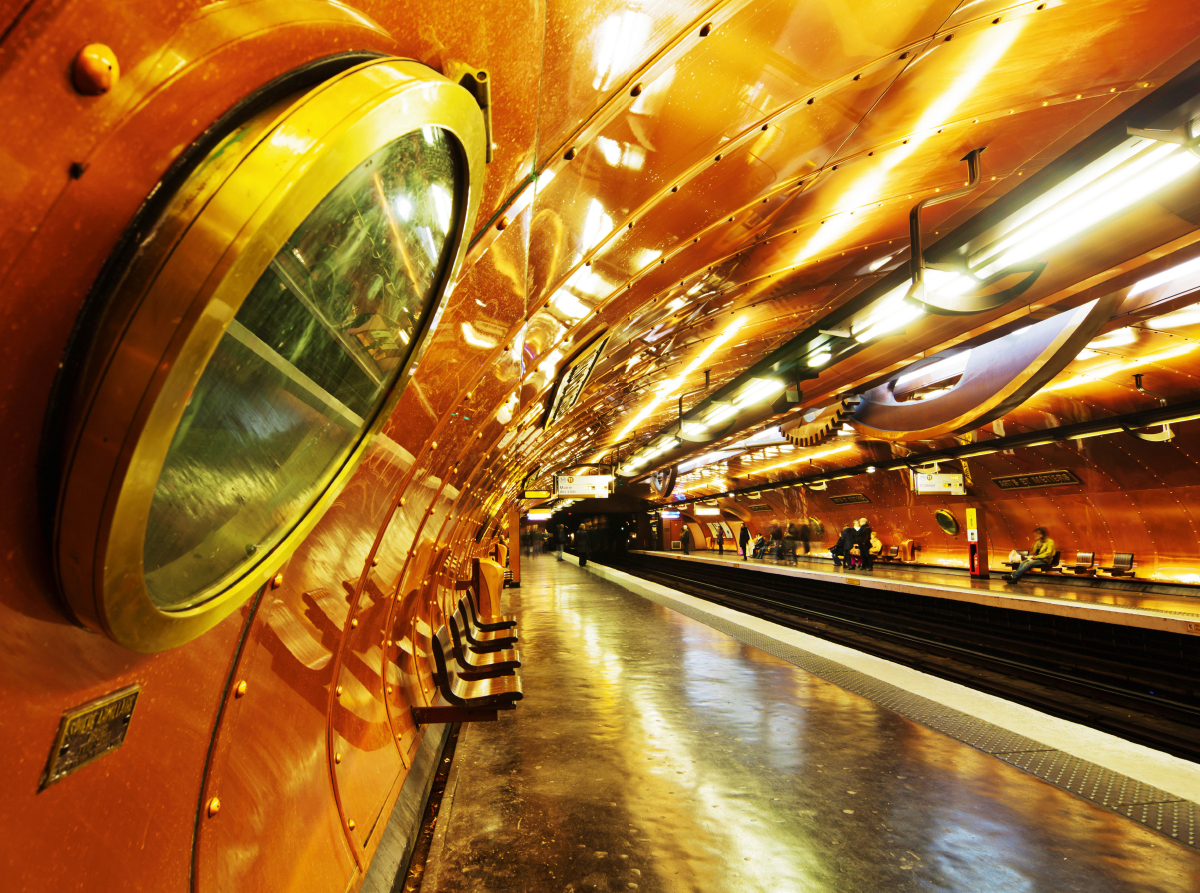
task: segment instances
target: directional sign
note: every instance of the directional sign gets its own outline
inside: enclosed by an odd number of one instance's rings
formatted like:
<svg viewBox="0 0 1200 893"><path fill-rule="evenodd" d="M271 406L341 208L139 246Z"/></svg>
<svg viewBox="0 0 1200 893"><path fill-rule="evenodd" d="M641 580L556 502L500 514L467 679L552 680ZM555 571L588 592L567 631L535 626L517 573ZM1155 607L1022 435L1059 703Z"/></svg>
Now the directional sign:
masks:
<svg viewBox="0 0 1200 893"><path fill-rule="evenodd" d="M555 475L555 495L562 497L607 497L613 479L612 475Z"/></svg>
<svg viewBox="0 0 1200 893"><path fill-rule="evenodd" d="M550 490L524 490L522 497L524 499L547 499L553 497L553 492Z"/></svg>

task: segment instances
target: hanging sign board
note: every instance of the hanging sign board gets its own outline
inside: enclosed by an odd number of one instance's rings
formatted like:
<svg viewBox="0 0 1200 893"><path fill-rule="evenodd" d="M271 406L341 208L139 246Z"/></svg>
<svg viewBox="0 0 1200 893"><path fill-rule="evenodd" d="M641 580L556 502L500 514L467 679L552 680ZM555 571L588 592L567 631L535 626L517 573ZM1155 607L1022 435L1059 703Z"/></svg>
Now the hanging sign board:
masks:
<svg viewBox="0 0 1200 893"><path fill-rule="evenodd" d="M521 498L526 499L547 499L553 497L553 492L550 490L546 490L524 490Z"/></svg>
<svg viewBox="0 0 1200 893"><path fill-rule="evenodd" d="M940 474L914 473L915 493L924 494L965 495L964 475L960 474Z"/></svg>
<svg viewBox="0 0 1200 893"><path fill-rule="evenodd" d="M555 480L555 495L561 497L606 497L610 495L610 489L613 479L612 475L556 475Z"/></svg>
<svg viewBox="0 0 1200 893"><path fill-rule="evenodd" d="M693 514L697 516L721 516L721 510L716 507L711 507L699 506L694 508Z"/></svg>
<svg viewBox="0 0 1200 893"><path fill-rule="evenodd" d="M680 512L673 510L662 510L660 514L662 518L667 519L676 519L680 518Z"/></svg>

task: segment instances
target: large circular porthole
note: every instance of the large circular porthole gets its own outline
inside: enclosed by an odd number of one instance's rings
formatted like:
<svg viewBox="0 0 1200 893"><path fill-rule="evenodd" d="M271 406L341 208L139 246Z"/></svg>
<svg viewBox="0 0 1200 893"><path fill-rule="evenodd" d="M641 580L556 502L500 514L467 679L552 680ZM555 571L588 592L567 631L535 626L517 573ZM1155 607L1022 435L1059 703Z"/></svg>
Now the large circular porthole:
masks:
<svg viewBox="0 0 1200 893"><path fill-rule="evenodd" d="M347 71L308 93L267 110L228 135L192 173L108 296L102 324L92 332L71 405L55 524L57 570L64 595L79 619L138 651L157 651L188 641L223 619L264 582L320 519L393 404L465 249L464 236L475 216L485 151L483 115L467 91L417 63L380 59Z"/></svg>

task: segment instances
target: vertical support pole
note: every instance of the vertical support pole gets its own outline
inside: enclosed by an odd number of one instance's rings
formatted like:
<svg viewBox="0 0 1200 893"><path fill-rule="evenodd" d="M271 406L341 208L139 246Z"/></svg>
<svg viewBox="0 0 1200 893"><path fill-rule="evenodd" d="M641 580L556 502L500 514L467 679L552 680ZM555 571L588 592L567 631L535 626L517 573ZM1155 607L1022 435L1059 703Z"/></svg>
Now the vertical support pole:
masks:
<svg viewBox="0 0 1200 893"><path fill-rule="evenodd" d="M511 575L511 587L520 588L520 568L521 560L520 537L520 508L515 506L508 511L508 533L509 547L507 560Z"/></svg>
<svg viewBox="0 0 1200 893"><path fill-rule="evenodd" d="M966 527L969 555L970 576L974 579L989 579L989 560L987 547L986 516L984 507L972 507L966 509Z"/></svg>

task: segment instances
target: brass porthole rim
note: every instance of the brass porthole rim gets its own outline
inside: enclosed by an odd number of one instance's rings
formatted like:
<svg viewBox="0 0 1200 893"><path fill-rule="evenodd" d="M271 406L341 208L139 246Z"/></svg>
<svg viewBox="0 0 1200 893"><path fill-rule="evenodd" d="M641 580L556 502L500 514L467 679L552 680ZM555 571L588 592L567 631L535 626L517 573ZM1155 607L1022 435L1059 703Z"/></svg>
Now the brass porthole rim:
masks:
<svg viewBox="0 0 1200 893"><path fill-rule="evenodd" d="M130 315L111 337L111 359L101 372L71 436L61 498L55 520L55 563L63 596L78 619L133 650L150 654L185 643L219 623L268 580L319 522L385 422L438 322L449 287L462 264L468 233L477 214L486 145L482 112L468 92L422 64L391 58L370 61L331 78L286 107L263 113L274 117L202 204L184 210L191 216L175 241L153 257L149 274L129 276L143 292L126 300ZM362 438L317 485L318 499L273 548L199 595L194 607L167 611L155 606L147 591L142 568L146 524L156 483L187 399L246 295L286 240L338 183L379 148L426 125L443 129L457 139L462 169L458 220L450 239L450 254L407 360ZM144 342L129 342L132 332Z"/></svg>

